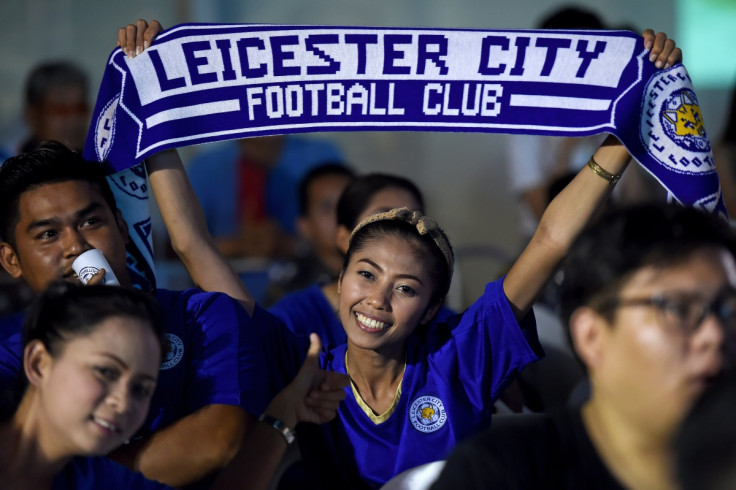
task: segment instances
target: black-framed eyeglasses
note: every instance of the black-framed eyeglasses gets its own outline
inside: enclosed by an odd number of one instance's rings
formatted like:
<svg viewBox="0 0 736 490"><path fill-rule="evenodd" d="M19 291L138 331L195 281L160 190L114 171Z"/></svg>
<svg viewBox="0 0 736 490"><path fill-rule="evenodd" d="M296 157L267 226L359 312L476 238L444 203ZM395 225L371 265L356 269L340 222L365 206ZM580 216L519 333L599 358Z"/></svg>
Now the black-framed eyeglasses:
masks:
<svg viewBox="0 0 736 490"><path fill-rule="evenodd" d="M694 333L710 314L714 314L725 328L732 332L736 331L736 289L728 288L723 290L715 297L711 299L692 293L659 293L646 298L612 298L601 305L601 310L611 310L624 307L641 306L652 306L657 310L661 323L666 326L677 328L688 335Z"/></svg>

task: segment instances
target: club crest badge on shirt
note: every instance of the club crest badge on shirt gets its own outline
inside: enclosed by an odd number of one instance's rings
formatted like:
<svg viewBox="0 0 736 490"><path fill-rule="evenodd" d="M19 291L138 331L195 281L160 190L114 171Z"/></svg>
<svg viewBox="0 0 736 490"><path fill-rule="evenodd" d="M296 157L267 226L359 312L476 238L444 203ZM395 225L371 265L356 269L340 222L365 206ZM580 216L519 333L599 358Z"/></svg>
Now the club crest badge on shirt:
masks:
<svg viewBox="0 0 736 490"><path fill-rule="evenodd" d="M180 362L184 354L184 345L182 340L177 336L168 332L166 336L168 347L161 364L160 370L166 370L174 367Z"/></svg>
<svg viewBox="0 0 736 490"><path fill-rule="evenodd" d="M443 402L435 396L425 395L415 399L410 408L409 413L410 420L414 428L423 433L431 433L440 429L445 423L447 419L446 411Z"/></svg>

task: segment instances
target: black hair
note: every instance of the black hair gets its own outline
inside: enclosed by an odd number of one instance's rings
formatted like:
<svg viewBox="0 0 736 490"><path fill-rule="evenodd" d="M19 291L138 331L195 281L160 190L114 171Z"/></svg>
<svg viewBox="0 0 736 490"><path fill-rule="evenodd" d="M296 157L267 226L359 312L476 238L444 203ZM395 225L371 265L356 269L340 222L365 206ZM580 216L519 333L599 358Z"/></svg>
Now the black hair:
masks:
<svg viewBox="0 0 736 490"><path fill-rule="evenodd" d="M605 28L604 23L595 12L573 5L560 8L543 18L539 25L540 29L584 29L599 30Z"/></svg>
<svg viewBox="0 0 736 490"><path fill-rule="evenodd" d="M309 188L313 182L325 176L342 176L350 180L355 179L355 174L351 168L340 162L326 162L310 170L301 180L298 188L299 206L299 216L307 216L309 209Z"/></svg>
<svg viewBox="0 0 736 490"><path fill-rule="evenodd" d="M421 256L424 261L423 265L433 279L433 290L429 305L441 304L449 290L452 274L445 256L429 234L420 235L415 225L401 220L387 219L377 221L366 225L359 229L350 239L350 244L343 263L343 272L346 270L353 254L365 248L371 241L388 236L396 237L406 241L411 240L418 244L424 252ZM450 254L453 254L449 239L442 230L438 230L442 235L450 248Z"/></svg>
<svg viewBox="0 0 736 490"><path fill-rule="evenodd" d="M37 340L43 343L48 353L52 356L58 355L68 341L91 334L103 321L113 317L121 317L137 319L148 324L160 344L162 358L168 348L164 330L164 317L159 305L152 297L138 290L114 286L87 286L59 280L51 283L33 302L26 316L22 331L22 340L23 350L32 341ZM4 420L14 412L27 385L27 379L21 374L13 391L4 393L0 413L0 420Z"/></svg>
<svg viewBox="0 0 736 490"><path fill-rule="evenodd" d="M412 195L419 205L417 211L424 212L424 199L418 187L409 180L400 176L378 173L374 173L358 177L349 184L340 197L337 207L337 223L351 230L358 224L359 219L366 209L370 201L375 194L385 189L395 188L407 191Z"/></svg>
<svg viewBox="0 0 736 490"><path fill-rule="evenodd" d="M66 341L89 334L102 322L109 318L118 316L139 319L151 324L153 332L160 342L163 354L165 345L163 326L163 317L160 308L151 297L142 291L115 286L84 286L65 281L55 281L34 301L26 317L23 328L23 347L33 340L40 340L52 356L58 354Z"/></svg>
<svg viewBox="0 0 736 490"><path fill-rule="evenodd" d="M683 490L730 490L736 487L736 417L736 377L731 373L706 389L696 401L682 423L675 437L674 444L676 477L679 488Z"/></svg>
<svg viewBox="0 0 736 490"><path fill-rule="evenodd" d="M19 219L19 203L22 194L46 184L50 184L76 180L88 182L96 188L114 213L117 208L114 196L105 177L106 170L102 163L85 161L81 154L56 141L47 141L30 151L7 159L0 168L0 240L7 242L15 248L15 228Z"/></svg>
<svg viewBox="0 0 736 490"><path fill-rule="evenodd" d="M616 296L625 283L637 272L644 267L653 267L661 269L682 263L691 257L693 253L708 247L721 247L736 255L736 238L729 224L719 216L696 209L675 204L648 203L609 211L585 230L572 246L563 268L563 279L560 291L560 317L567 326L574 310L583 305L600 308L606 300ZM612 312L608 312L610 320Z"/></svg>
<svg viewBox="0 0 736 490"><path fill-rule="evenodd" d="M32 107L43 103L45 97L52 87L73 85L82 88L86 98L89 91L89 84L87 75L80 67L69 61L60 60L45 62L34 67L28 75L25 84L25 102L27 106Z"/></svg>

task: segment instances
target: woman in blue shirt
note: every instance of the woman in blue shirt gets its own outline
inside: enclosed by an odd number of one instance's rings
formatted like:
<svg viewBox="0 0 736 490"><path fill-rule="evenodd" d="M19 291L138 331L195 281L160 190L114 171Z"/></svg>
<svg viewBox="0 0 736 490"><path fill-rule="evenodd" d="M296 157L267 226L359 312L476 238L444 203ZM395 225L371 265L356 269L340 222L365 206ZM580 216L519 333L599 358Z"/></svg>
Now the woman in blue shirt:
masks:
<svg viewBox="0 0 736 490"><path fill-rule="evenodd" d="M162 489L171 487L152 481L104 456L126 442L144 422L159 375L159 368L166 343L160 306L141 291L119 287L56 282L40 295L27 315L23 329L23 359L24 375L13 392L3 394L0 415L0 486L4 489ZM336 406L344 397L343 387L348 383L335 373L324 373L319 368L317 360L321 344L315 335L306 362L293 381L274 398L264 412L263 427L258 428L220 476L217 484L225 488L234 485L265 489L292 435L279 424L294 426L298 422L324 422L334 417ZM265 456L257 454L271 448Z"/></svg>
<svg viewBox="0 0 736 490"><path fill-rule="evenodd" d="M127 441L143 423L157 382L163 343L163 333L158 311L149 298L141 292L115 287L93 286L84 287L67 283L54 283L35 303L24 324L24 387L17 408L9 396L0 430L0 483L3 488L71 488L166 488L102 456Z"/></svg>

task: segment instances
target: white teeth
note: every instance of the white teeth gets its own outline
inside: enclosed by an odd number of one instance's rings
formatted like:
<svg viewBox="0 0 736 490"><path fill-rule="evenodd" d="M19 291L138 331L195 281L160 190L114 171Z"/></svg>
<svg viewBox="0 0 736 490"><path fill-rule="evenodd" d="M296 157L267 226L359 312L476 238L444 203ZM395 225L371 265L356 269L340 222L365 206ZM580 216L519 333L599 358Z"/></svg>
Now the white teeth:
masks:
<svg viewBox="0 0 736 490"><path fill-rule="evenodd" d="M356 313L356 316L359 322L366 327L371 329L380 330L384 329L390 325L387 323L378 321L373 319L369 319L369 318L359 313Z"/></svg>
<svg viewBox="0 0 736 490"><path fill-rule="evenodd" d="M120 430L117 426L97 417L93 417L94 421L101 426L106 428L111 431L115 432L119 432Z"/></svg>

